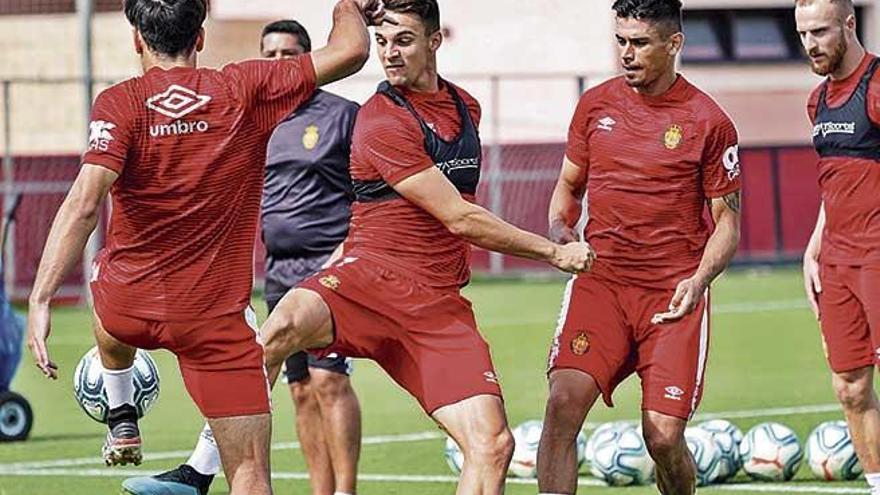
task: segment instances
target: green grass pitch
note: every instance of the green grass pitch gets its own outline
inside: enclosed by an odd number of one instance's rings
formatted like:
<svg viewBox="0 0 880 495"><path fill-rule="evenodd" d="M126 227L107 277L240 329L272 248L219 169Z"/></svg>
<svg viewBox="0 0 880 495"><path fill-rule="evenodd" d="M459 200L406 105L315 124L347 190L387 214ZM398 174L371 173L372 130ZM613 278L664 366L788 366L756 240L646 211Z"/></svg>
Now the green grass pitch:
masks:
<svg viewBox="0 0 880 495"><path fill-rule="evenodd" d="M736 271L726 275L713 287L712 339L702 413L726 412L744 430L761 421L779 421L794 427L802 441L813 426L824 420L843 418L836 408L817 326L803 299L799 270L785 269L770 271ZM183 462L203 422L183 389L173 357L165 352L154 352L162 375L160 402L141 424L148 459L140 468L106 469L97 458L105 430L81 413L72 397L71 375L78 359L93 344L87 310L64 308L55 311L51 350L62 375L57 383L44 380L26 356L12 389L24 394L32 403L36 417L31 439L23 444L0 444L0 495L85 494L118 493L120 481L127 475L156 472ZM363 406L364 436L371 441L363 446L359 494L451 494L455 489L443 456L443 438L414 402L371 362L358 360L353 380ZM563 281L478 282L464 291L474 304L483 333L490 343L505 392L510 424L541 417L546 396L545 362L564 285ZM304 462L294 443L292 406L286 387L280 384L274 391L275 410L273 467L276 493L308 493ZM705 490L750 493L760 490L769 492L866 493L864 482L828 483L813 480L804 467L795 481L783 484L746 483ZM636 418L639 413L638 381L630 379L615 394L617 407L611 410L599 403L587 421L594 422ZM612 489L590 485L581 487L581 492L645 494L657 492L654 487ZM510 481L508 494L534 494L536 486ZM228 493L223 479L217 480L212 493ZM265 316L263 301L255 301L255 307ZM766 411L789 406L791 410Z"/></svg>

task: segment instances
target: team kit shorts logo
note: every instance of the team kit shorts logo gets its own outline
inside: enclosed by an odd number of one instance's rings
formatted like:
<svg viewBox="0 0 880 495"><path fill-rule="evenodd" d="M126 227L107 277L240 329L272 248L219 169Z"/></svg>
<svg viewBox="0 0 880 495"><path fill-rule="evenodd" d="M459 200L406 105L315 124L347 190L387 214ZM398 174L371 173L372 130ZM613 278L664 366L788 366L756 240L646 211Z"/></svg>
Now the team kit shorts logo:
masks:
<svg viewBox="0 0 880 495"><path fill-rule="evenodd" d="M146 99L146 106L162 115L176 120L166 124L156 124L150 126L150 136L157 137L191 134L196 132L203 133L209 130L209 123L203 120L181 120L186 116L202 108L210 102L212 98L207 95L201 95L190 89L175 84L170 86L163 92Z"/></svg>
<svg viewBox="0 0 880 495"><path fill-rule="evenodd" d="M680 388L676 386L667 386L665 390L664 398L672 400L680 401L682 396L684 395L685 391Z"/></svg>
<svg viewBox="0 0 880 495"><path fill-rule="evenodd" d="M572 353L578 356L582 356L588 352L590 347L590 342L588 337L585 332L580 332L571 342L570 346Z"/></svg>
<svg viewBox="0 0 880 495"><path fill-rule="evenodd" d="M325 287L334 291L338 290L341 285L339 278L333 275L327 275L319 279L319 283Z"/></svg>
<svg viewBox="0 0 880 495"><path fill-rule="evenodd" d="M672 150L678 148L683 138L683 129L678 125L672 124L666 131L664 135L664 145L667 149Z"/></svg>
<svg viewBox="0 0 880 495"><path fill-rule="evenodd" d="M89 127L89 146L90 150L101 151L108 151L110 142L114 140L111 131L116 128L115 124L103 120L91 121Z"/></svg>
<svg viewBox="0 0 880 495"><path fill-rule="evenodd" d="M617 122L609 116L607 116L598 121L597 129L608 131L612 131L614 126Z"/></svg>

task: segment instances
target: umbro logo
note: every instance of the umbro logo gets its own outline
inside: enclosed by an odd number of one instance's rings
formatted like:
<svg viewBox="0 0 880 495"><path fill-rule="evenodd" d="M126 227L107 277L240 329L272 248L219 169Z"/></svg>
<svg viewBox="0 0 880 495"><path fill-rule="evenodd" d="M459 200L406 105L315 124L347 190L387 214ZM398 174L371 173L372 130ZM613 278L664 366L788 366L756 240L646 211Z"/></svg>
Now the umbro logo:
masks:
<svg viewBox="0 0 880 495"><path fill-rule="evenodd" d="M612 131L614 126L617 122L612 118L607 116L600 120L599 120L597 128L601 130Z"/></svg>
<svg viewBox="0 0 880 495"><path fill-rule="evenodd" d="M680 401L682 396L686 392L679 387L673 386L669 386L665 388L665 393L664 398L673 400Z"/></svg>
<svg viewBox="0 0 880 495"><path fill-rule="evenodd" d="M183 117L206 105L212 98L206 95L200 95L190 89L177 85L171 85L167 90L162 93L152 96L146 102L147 107L161 114L174 119L178 119Z"/></svg>

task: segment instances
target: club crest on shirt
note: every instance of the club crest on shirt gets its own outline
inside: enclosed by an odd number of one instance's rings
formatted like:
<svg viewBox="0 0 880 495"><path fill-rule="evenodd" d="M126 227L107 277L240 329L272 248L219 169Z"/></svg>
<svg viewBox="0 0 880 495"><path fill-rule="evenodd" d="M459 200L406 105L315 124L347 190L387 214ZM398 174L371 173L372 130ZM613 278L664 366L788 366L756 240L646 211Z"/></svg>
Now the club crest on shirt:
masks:
<svg viewBox="0 0 880 495"><path fill-rule="evenodd" d="M664 144L667 149L672 150L676 149L680 144L683 138L683 130L680 126L673 124L666 131L664 135Z"/></svg>
<svg viewBox="0 0 880 495"><path fill-rule="evenodd" d="M319 279L319 283L325 287L330 289L334 291L338 290L342 282L336 276L332 275L327 275Z"/></svg>
<svg viewBox="0 0 880 495"><path fill-rule="evenodd" d="M581 332L572 340L570 345L572 353L578 356L582 356L588 352L590 347L590 342L588 337L585 332Z"/></svg>
<svg viewBox="0 0 880 495"><path fill-rule="evenodd" d="M320 139L320 136L318 127L314 125L310 125L306 127L302 138L302 142L305 149L310 151L314 149L317 145Z"/></svg>

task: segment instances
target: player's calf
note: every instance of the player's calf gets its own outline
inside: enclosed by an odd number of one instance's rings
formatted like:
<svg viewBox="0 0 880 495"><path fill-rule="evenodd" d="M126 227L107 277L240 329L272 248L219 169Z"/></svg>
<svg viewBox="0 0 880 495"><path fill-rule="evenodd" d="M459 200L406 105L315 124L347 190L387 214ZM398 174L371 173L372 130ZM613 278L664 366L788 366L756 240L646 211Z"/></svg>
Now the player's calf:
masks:
<svg viewBox="0 0 880 495"><path fill-rule="evenodd" d="M684 431L686 427L686 420L651 411L646 411L643 416L643 433L647 448L656 466L657 487L663 495L691 495L695 493L696 483L696 469L684 437Z"/></svg>

